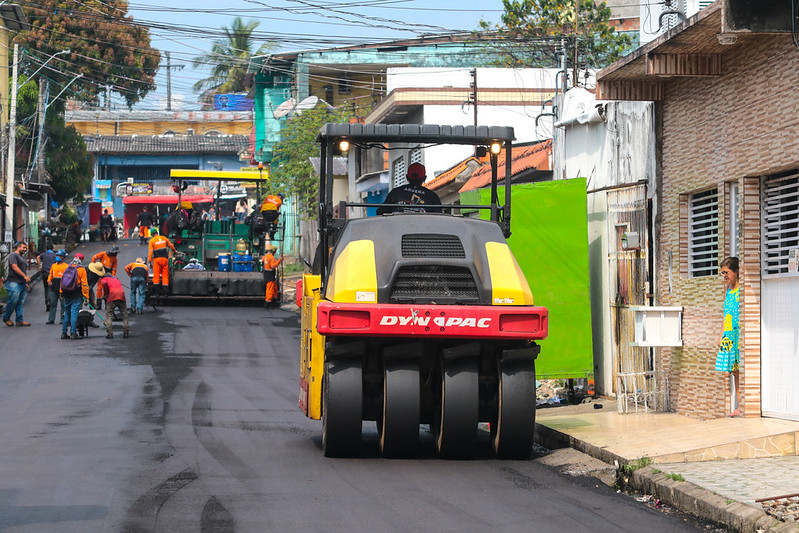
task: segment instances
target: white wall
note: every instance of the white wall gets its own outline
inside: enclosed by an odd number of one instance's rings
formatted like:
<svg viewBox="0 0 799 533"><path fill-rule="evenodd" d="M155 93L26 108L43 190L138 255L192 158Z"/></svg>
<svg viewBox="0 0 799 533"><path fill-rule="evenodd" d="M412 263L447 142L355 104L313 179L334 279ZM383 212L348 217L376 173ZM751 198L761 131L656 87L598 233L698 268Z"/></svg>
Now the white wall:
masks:
<svg viewBox="0 0 799 533"><path fill-rule="evenodd" d="M469 88L472 81L471 68L463 68L429 67L425 68L409 67L394 67L387 69L386 79L388 92L400 88L425 88L442 87ZM555 88L557 69L541 69L477 68L477 81L478 89L483 88Z"/></svg>
<svg viewBox="0 0 799 533"><path fill-rule="evenodd" d="M478 125L485 126L513 126L517 143L551 139L552 125L552 119L548 116L542 117L539 121L539 128L535 127L536 117L542 110L539 106L525 108L521 106L509 108L502 108L491 106L483 106L478 109ZM432 179L436 174L448 169L458 162L472 155L474 151L471 146L460 146L449 145L429 147L424 150L424 162L427 169L428 178ZM472 112L464 115L459 106L427 105L424 109L424 123L429 124L462 125L471 125L475 122ZM544 112L551 112L551 107L547 107Z"/></svg>
<svg viewBox="0 0 799 533"><path fill-rule="evenodd" d="M589 255L594 356L597 393L611 395L613 388L613 354L611 325L608 256L610 245L607 212L607 193L598 189L647 180L647 195L652 198L656 193L656 174L654 108L653 102L604 102L607 121L590 124L574 124L557 130L553 148L554 179L587 177ZM596 103L592 96L578 107L580 111L592 108ZM561 119L575 118L566 116Z"/></svg>

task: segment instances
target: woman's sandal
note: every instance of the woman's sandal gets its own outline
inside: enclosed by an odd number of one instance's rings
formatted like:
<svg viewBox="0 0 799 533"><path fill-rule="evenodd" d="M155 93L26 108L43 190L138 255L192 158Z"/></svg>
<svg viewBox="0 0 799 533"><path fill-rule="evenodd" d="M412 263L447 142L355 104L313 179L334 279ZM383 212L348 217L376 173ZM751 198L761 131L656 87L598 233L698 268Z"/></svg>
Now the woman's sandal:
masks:
<svg viewBox="0 0 799 533"><path fill-rule="evenodd" d="M739 417L740 415L740 411L741 410L737 409L736 410L730 413L729 416L730 417Z"/></svg>

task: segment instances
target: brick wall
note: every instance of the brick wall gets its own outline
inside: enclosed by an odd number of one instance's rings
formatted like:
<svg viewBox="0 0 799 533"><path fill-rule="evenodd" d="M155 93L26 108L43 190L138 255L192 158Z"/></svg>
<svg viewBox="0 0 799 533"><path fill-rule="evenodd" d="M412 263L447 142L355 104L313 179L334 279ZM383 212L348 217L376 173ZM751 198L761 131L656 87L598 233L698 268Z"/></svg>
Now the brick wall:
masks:
<svg viewBox="0 0 799 533"><path fill-rule="evenodd" d="M685 78L668 84L663 103L661 239L656 261L658 303L684 306L683 348L661 350L661 365L670 371L671 405L677 412L700 418L723 417L729 407L729 389L725 374L714 371L716 347L721 326L724 289L720 276L689 278L687 264L687 202L691 194L714 187L719 189L720 224L719 262L729 251L729 182L739 183L741 232L739 243L741 303L742 409L746 416L760 416L760 176L799 166L799 138L796 134L797 87L799 83L799 57L789 38L782 36L762 36L756 43L732 47L723 57L723 76L714 78ZM672 256L672 289L669 293L669 252Z"/></svg>

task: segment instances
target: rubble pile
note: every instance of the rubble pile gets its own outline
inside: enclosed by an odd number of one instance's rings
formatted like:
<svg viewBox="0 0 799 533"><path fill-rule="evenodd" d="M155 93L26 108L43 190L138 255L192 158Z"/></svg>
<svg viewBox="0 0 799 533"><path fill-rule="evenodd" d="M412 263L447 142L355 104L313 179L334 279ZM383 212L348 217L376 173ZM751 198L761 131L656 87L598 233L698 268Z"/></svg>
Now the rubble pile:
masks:
<svg viewBox="0 0 799 533"><path fill-rule="evenodd" d="M757 500L762 506L764 511L771 516L783 521L793 523L799 522L799 494L790 495L771 498L766 498Z"/></svg>

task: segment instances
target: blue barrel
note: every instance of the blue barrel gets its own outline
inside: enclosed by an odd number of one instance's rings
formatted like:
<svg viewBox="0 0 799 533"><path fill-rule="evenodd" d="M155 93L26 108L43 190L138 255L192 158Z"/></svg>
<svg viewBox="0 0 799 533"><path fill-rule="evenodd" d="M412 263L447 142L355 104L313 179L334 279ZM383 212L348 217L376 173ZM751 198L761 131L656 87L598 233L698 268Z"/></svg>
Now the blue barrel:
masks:
<svg viewBox="0 0 799 533"><path fill-rule="evenodd" d="M220 253L218 256L218 270L221 272L231 272L231 255L228 253Z"/></svg>
<svg viewBox="0 0 799 533"><path fill-rule="evenodd" d="M249 272L253 271L252 256L251 254L235 254L232 259L233 269L234 272Z"/></svg>

